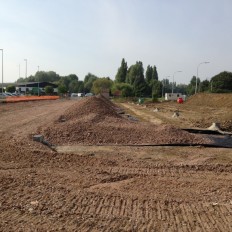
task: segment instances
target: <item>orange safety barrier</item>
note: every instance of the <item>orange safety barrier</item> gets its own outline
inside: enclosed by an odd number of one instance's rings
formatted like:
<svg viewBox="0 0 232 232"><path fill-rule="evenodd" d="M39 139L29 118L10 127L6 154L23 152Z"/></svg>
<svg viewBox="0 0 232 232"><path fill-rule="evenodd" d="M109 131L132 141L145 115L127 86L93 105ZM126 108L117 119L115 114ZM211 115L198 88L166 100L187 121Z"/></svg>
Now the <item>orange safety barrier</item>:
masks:
<svg viewBox="0 0 232 232"><path fill-rule="evenodd" d="M59 99L59 96L8 96L10 97L6 97L5 102L10 103L17 102L30 101L45 100L55 100Z"/></svg>

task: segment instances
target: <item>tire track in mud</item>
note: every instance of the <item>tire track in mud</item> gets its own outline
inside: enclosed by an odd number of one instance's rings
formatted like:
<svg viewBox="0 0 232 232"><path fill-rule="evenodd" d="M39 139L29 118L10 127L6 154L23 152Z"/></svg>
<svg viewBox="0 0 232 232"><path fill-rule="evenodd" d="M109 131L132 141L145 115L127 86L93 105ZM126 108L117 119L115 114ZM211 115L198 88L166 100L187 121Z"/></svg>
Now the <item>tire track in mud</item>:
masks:
<svg viewBox="0 0 232 232"><path fill-rule="evenodd" d="M44 225L52 225L51 221L63 219L65 223L64 227L74 228L73 231L115 231L119 230L126 231L224 231L231 231L232 227L232 204L220 204L205 203L205 196L201 201L181 202L179 202L174 199L165 201L157 198L155 194L148 197L140 195L132 195L128 192L114 193L109 194L105 191L99 191L87 186L84 193L80 191L71 192L69 198L62 197L56 200L52 195L47 198L48 202L41 202L48 205L48 218L43 220ZM210 180L215 178L215 185L220 185L222 180L227 181L231 181L231 175L227 172L201 171L190 167L190 171L187 166L179 167L165 167L157 165L157 167L123 167L119 166L111 167L96 167L97 173L101 175L101 172L107 175L96 186L101 185L105 185L124 184L127 180L139 178L160 177L156 180L161 182L166 179L179 179L180 182L187 180L205 179ZM4 217L4 221L10 221L21 224L25 222L27 227L32 221L36 225L36 228L40 228L39 215L47 215L35 208L32 214L23 212L15 215L3 208L0 212L0 219ZM59 228L62 228L62 223L59 221ZM206 202L210 202L211 196ZM128 175L128 179L124 178ZM5 224L2 228L6 228ZM0 210L2 205L0 203Z"/></svg>
<svg viewBox="0 0 232 232"><path fill-rule="evenodd" d="M29 227L28 221L32 222L39 229L41 225L38 219L42 215L47 219L43 221L43 225L55 223L55 228L62 227L62 221L55 221L61 219L65 220L64 228L75 228L76 231L89 231L103 227L101 231L115 231L119 230L130 231L204 231L208 232L215 231L223 231L221 232L231 231L232 225L232 208L230 204L219 205L214 205L199 203L195 203L163 201L159 201L155 199L147 199L134 197L122 196L103 195L88 193L74 196L68 200L58 209L52 209L52 205L47 216L35 208L33 213L20 213L18 209L12 212L1 210L0 217L5 219L0 224L0 230L4 223L4 228L12 223L19 223L22 227L22 223Z"/></svg>
<svg viewBox="0 0 232 232"><path fill-rule="evenodd" d="M223 205L219 205L216 207L207 205L199 204L178 203L139 199L130 199L117 196L87 196L89 197L84 197L80 200L80 204L78 212L81 217L93 217L108 219L110 224L108 225L111 229L122 228L136 228L136 231L151 231L151 228L155 229L157 224L159 230L163 231L166 229L170 229L174 231L191 231L198 228L203 231L213 231L216 227L220 231L229 231L229 221L232 214L228 214L227 208ZM110 223L114 218L117 221L125 220L129 221L123 226L118 223ZM82 229L89 223L84 222Z"/></svg>
<svg viewBox="0 0 232 232"><path fill-rule="evenodd" d="M115 219L123 220L127 219L129 221L123 226L127 228L131 226L138 229L136 231L151 231L150 228L156 228L162 231L169 229L176 231L192 231L198 228L204 231L213 231L216 227L220 231L230 231L229 224L224 222L228 220L227 209L223 206L206 206L199 204L194 205L185 203L185 204L159 202L150 200L126 199L119 197L106 196L104 199L94 197L95 204L95 208L91 204L81 208L82 216L90 215L89 207L93 208L91 211L92 212L91 216L96 215L98 217L107 219L111 221ZM123 228L116 222L115 227L112 225L109 226L114 229L119 228ZM116 202L119 202L118 208Z"/></svg>

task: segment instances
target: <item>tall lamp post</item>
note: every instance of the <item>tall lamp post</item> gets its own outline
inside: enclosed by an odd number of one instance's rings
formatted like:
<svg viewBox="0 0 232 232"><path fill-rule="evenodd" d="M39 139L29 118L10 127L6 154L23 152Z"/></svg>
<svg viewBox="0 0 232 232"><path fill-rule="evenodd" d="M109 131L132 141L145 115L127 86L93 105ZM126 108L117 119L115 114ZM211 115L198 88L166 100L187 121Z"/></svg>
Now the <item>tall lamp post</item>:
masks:
<svg viewBox="0 0 232 232"><path fill-rule="evenodd" d="M27 78L27 59L24 59L25 63L26 61L25 72L25 78ZM27 87L25 83L25 95L27 92Z"/></svg>
<svg viewBox="0 0 232 232"><path fill-rule="evenodd" d="M183 72L181 71L177 71L175 72L174 72L173 76L172 89L172 93L173 95L174 83L174 75L179 72Z"/></svg>
<svg viewBox="0 0 232 232"><path fill-rule="evenodd" d="M38 97L39 95L39 74L38 76ZM38 67L38 73L39 71L39 65Z"/></svg>
<svg viewBox="0 0 232 232"><path fill-rule="evenodd" d="M202 64L207 64L211 62L202 62L198 64L197 69L196 83L195 90L195 95L197 92L197 86L198 82L197 84L198 74L199 66Z"/></svg>
<svg viewBox="0 0 232 232"><path fill-rule="evenodd" d="M2 94L3 92L3 49L0 49L2 52Z"/></svg>
<svg viewBox="0 0 232 232"><path fill-rule="evenodd" d="M163 79L162 88L162 97L163 99L164 91L164 85L167 85L166 84L166 79L171 76L166 76L164 80ZM164 83L165 80L165 84Z"/></svg>
<svg viewBox="0 0 232 232"><path fill-rule="evenodd" d="M26 63L25 70L25 78L27 78L27 59L24 59L25 63Z"/></svg>

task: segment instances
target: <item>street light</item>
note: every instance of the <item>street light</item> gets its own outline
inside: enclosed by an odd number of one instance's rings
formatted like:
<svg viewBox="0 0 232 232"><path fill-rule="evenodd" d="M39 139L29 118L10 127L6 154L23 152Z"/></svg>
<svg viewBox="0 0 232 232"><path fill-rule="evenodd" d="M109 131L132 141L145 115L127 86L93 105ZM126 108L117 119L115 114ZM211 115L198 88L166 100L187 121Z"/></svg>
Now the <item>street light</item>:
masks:
<svg viewBox="0 0 232 232"><path fill-rule="evenodd" d="M2 52L2 94L3 92L3 49L0 49Z"/></svg>
<svg viewBox="0 0 232 232"><path fill-rule="evenodd" d="M27 59L24 59L25 63L26 61L25 72L25 78L27 78Z"/></svg>
<svg viewBox="0 0 232 232"><path fill-rule="evenodd" d="M202 64L207 64L211 62L201 62L197 67L197 72L196 81L195 92L196 95L197 91L197 84L198 72L199 66Z"/></svg>
<svg viewBox="0 0 232 232"><path fill-rule="evenodd" d="M170 77L171 76L166 76L165 79L164 78L162 85L163 83L162 88L162 97L163 99L164 89L164 80L166 85L166 79Z"/></svg>
<svg viewBox="0 0 232 232"><path fill-rule="evenodd" d="M39 95L39 73L38 75L38 97ZM39 65L38 67L38 73L39 71Z"/></svg>
<svg viewBox="0 0 232 232"><path fill-rule="evenodd" d="M174 83L174 75L179 72L183 72L181 71L177 71L175 72L174 72L173 76L172 89L172 93L173 95Z"/></svg>
<svg viewBox="0 0 232 232"><path fill-rule="evenodd" d="M25 79L27 78L27 59L24 59L25 62L26 62L26 67L25 67ZM27 91L26 91L27 90L27 87L25 83L25 95ZM25 80L25 81L27 81Z"/></svg>

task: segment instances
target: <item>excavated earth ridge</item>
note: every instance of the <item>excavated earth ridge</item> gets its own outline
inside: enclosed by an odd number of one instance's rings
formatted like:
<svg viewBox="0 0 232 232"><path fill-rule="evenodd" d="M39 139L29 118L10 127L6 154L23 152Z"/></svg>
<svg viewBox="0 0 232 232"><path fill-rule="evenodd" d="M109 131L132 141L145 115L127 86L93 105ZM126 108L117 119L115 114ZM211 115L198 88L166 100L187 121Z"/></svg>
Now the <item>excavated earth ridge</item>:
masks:
<svg viewBox="0 0 232 232"><path fill-rule="evenodd" d="M210 144L211 140L201 135L195 135L169 125L156 125L149 123L131 121L118 113L119 109L110 101L102 96L95 96L79 100L63 114L56 118L52 124L41 127L38 129L38 133L43 134L48 141L56 145L67 145L84 144L93 145L108 144L117 145L152 144L156 145L161 144Z"/></svg>

